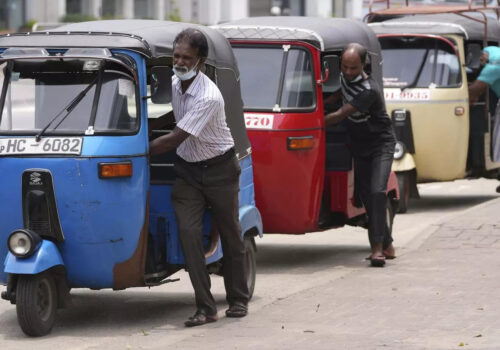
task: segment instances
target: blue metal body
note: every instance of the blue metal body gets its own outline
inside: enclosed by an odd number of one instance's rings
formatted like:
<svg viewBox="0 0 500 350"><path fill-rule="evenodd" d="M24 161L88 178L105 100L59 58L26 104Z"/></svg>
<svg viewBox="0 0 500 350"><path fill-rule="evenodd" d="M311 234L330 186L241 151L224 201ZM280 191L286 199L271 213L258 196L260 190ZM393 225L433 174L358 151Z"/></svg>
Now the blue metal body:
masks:
<svg viewBox="0 0 500 350"><path fill-rule="evenodd" d="M24 259L19 259L17 258L9 252L5 260L5 267L4 269L5 273L20 274L37 274L47 270L52 267L60 265L64 265L64 263L58 248L53 242L45 240L44 239L41 245L32 256Z"/></svg>
<svg viewBox="0 0 500 350"><path fill-rule="evenodd" d="M142 97L146 95L146 74L144 58L134 52L119 50L135 60L139 79L141 122L141 128L137 134L128 136L84 136L82 154L76 157L0 157L0 182L2 186L0 197L2 216L0 223L0 260L5 265L0 271L0 284L7 283L7 274L35 274L57 265L64 265L67 273L67 280L70 287L113 288L115 266L130 259L135 253L139 243L141 230L145 227L149 197L149 215L150 233L154 243L166 242L167 262L171 264L183 264L183 258L179 243L175 218L170 199L171 185L150 185L150 175L148 159L147 106ZM33 168L48 169L52 174L57 207L60 221L65 240L59 243L45 241L34 255L26 259L15 258L7 251L7 238L12 231L23 227L21 188L21 177L24 170ZM254 203L252 165L251 156L241 160L242 173L240 181L240 217L244 234L254 227L262 235L262 224ZM98 163L124 161L132 161L134 176L127 178L99 179L98 174ZM209 258L207 264L223 257L219 243L218 251ZM206 215L204 235L207 240L211 219ZM166 240L156 239L166 233Z"/></svg>

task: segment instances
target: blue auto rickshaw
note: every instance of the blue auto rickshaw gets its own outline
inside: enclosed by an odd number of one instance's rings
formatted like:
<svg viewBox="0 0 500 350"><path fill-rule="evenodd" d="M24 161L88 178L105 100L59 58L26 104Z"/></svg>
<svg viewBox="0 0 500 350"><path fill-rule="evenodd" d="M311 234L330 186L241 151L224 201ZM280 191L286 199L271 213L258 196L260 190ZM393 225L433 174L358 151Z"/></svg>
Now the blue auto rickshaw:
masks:
<svg viewBox="0 0 500 350"><path fill-rule="evenodd" d="M171 116L172 45L176 34L192 24L145 20L114 20L72 24L47 32L17 33L0 37L0 199L1 206L0 235L0 284L7 285L0 297L16 305L19 324L28 336L41 336L50 332L55 321L57 307L68 307L71 288L80 288L120 290L131 287L156 286L173 280L168 277L184 267L170 193L174 179L173 166L175 152L151 158L148 151L150 138L169 132L174 126L169 122L157 122ZM219 86L224 98L228 124L234 137L236 150L242 170L240 181L240 218L249 268L248 284L252 294L255 285L256 251L254 237L263 235L259 211L255 208L251 151L245 128L237 67L230 45L222 35L209 28L197 26L207 37L210 49L204 72ZM220 273L224 263L216 225L210 222L210 208L206 209L203 238L206 245L206 261L209 272Z"/></svg>

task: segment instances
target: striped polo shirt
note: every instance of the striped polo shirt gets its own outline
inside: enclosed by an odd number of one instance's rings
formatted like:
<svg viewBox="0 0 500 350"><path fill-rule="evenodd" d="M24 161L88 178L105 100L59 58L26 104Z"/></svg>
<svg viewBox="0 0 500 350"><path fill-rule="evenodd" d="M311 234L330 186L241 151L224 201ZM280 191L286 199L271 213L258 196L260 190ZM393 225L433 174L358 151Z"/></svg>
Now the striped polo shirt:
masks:
<svg viewBox="0 0 500 350"><path fill-rule="evenodd" d="M181 82L175 75L172 79L172 105L177 127L178 127L191 135L177 147L177 154L186 161L191 162L196 162L210 159L223 154L234 146L234 141L226 122L226 118L224 108L224 101L221 93L217 86L203 73L199 72L189 87L183 95L182 91Z"/></svg>
<svg viewBox="0 0 500 350"><path fill-rule="evenodd" d="M393 143L395 138L391 120L387 114L382 90L375 80L371 76L365 77L355 82L349 82L341 74L341 89L344 104L349 104L356 108L356 112L348 117L346 124L350 132L352 144L352 150L355 155L360 155L368 153L377 145L388 142Z"/></svg>

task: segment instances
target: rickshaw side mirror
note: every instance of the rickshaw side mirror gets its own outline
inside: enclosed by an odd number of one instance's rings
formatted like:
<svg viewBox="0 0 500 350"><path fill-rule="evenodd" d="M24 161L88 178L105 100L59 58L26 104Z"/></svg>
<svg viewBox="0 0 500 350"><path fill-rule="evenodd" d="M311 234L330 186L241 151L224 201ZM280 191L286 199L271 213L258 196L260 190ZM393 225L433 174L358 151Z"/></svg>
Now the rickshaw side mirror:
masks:
<svg viewBox="0 0 500 350"><path fill-rule="evenodd" d="M465 52L465 63L466 67L472 69L472 70L476 70L480 68L480 57L482 52L482 48L480 44L478 43L470 43L466 45Z"/></svg>
<svg viewBox="0 0 500 350"><path fill-rule="evenodd" d="M170 66L154 66L151 70L151 99L153 103L158 104L166 104L171 102L172 98L172 80L173 72Z"/></svg>
<svg viewBox="0 0 500 350"><path fill-rule="evenodd" d="M332 55L328 56L323 56L323 80L321 81L323 88L323 92L334 92L340 89L340 60L339 56Z"/></svg>

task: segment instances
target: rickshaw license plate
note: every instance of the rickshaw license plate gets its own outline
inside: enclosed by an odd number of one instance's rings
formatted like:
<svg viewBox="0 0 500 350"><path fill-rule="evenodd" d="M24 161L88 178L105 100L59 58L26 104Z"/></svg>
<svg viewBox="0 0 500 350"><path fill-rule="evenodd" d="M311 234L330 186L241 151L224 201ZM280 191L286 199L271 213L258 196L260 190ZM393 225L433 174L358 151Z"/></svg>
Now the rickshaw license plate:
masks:
<svg viewBox="0 0 500 350"><path fill-rule="evenodd" d="M61 137L59 138L42 138L39 143L33 138L6 138L0 139L0 156L7 155L31 155L35 154L44 155L80 155L83 142L83 137Z"/></svg>

